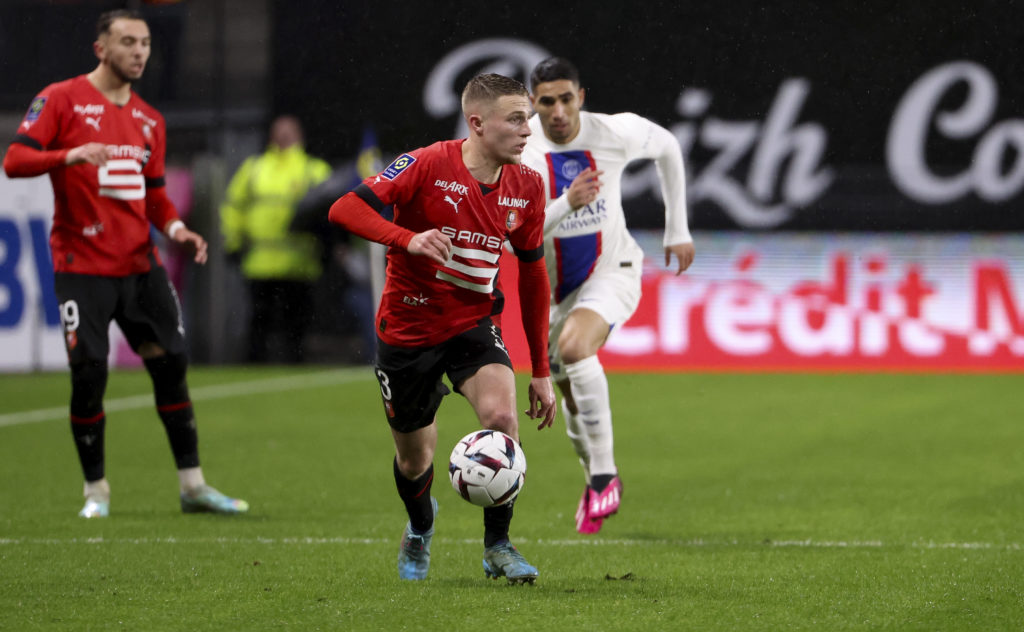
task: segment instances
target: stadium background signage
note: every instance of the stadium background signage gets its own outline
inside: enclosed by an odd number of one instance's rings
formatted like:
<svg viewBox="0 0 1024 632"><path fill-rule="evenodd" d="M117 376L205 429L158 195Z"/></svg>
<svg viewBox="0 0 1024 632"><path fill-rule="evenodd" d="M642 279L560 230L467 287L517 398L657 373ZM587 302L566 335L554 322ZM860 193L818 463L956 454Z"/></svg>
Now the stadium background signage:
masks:
<svg viewBox="0 0 1024 632"><path fill-rule="evenodd" d="M49 243L49 232L53 210L53 194L48 177L10 180L0 172L0 371L61 368L66 364L57 300L53 290L53 274Z"/></svg>
<svg viewBox="0 0 1024 632"><path fill-rule="evenodd" d="M53 210L53 191L48 177L9 179L0 171L0 371L58 370L66 368L67 361L60 321L60 310L53 287L53 272L49 241ZM166 174L167 192L185 218L191 207L192 175L180 168L169 168ZM141 366L141 362L131 349L117 326L112 323L110 329L111 350L108 360L112 366L129 367ZM185 261L174 253L162 252L162 257L171 279L180 289Z"/></svg>
<svg viewBox="0 0 1024 632"><path fill-rule="evenodd" d="M1024 230L1024 214L1018 209L1024 188L1024 85L1017 80L1017 34L1012 25L1024 22L1024 7L986 5L983 9L930 3L901 3L883 8L837 5L767 8L747 13L731 6L619 7L569 17L548 3L528 0L505 13L463 11L449 31L421 28L437 21L431 7L410 5L383 22L354 12L324 12L310 25L295 11L281 13L276 32L280 46L301 27L311 40L344 38L346 45L303 50L301 74L279 63L274 79L275 109L297 111L312 124L311 145L325 154L354 155L364 124L375 126L386 155L464 133L457 94L470 75L498 71L524 79L537 61L549 54L568 55L581 66L589 109L606 112L633 111L657 121L677 134L687 160L692 226L701 229L903 231ZM633 228L655 228L661 224L652 166L639 165L625 182ZM401 32L401 50L415 54L383 55L377 43L390 40ZM957 24L956 38L942 35L947 24ZM310 98L309 85L315 85L320 98Z"/></svg>
<svg viewBox="0 0 1024 632"><path fill-rule="evenodd" d="M689 272L679 277L662 267L660 234L646 230L637 237L645 251L643 297L638 311L625 326L613 332L600 357L607 368L621 370L799 370L1024 371L1024 235L932 235L780 233L771 235L730 232L695 233L699 258ZM513 260L503 262L502 287L508 298L502 331L516 367L530 366L520 322Z"/></svg>

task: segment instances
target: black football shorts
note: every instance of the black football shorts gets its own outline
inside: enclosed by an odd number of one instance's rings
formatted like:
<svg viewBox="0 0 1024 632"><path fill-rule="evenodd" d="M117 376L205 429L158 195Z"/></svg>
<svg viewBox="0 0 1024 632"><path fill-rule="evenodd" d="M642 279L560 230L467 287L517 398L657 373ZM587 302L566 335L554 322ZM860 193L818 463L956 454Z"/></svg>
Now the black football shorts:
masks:
<svg viewBox="0 0 1024 632"><path fill-rule="evenodd" d="M489 364L500 364L513 368L499 329L490 318L484 318L475 327L434 346L410 348L389 345L378 338L375 371L380 387L387 419L393 429L400 432L412 432L431 424L444 396L450 393L442 378L446 374L457 393L463 381L472 376L482 367Z"/></svg>
<svg viewBox="0 0 1024 632"><path fill-rule="evenodd" d="M55 273L55 292L60 304L60 315L70 364L91 360L107 360L109 349L108 331L110 322L115 320L132 348L136 351L143 343L150 342L157 344L169 353L184 353L186 349L183 320L177 294L170 282L163 266L154 266L148 273L119 277L111 277L66 273Z"/></svg>

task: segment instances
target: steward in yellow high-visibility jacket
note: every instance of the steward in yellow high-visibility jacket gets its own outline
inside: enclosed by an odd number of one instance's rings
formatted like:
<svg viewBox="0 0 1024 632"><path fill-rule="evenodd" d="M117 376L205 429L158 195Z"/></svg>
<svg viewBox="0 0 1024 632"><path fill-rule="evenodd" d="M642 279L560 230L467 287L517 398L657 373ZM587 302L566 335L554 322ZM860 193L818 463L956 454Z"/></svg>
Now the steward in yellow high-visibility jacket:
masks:
<svg viewBox="0 0 1024 632"><path fill-rule="evenodd" d="M318 238L309 232L294 232L290 228L298 203L310 189L328 178L331 170L328 163L305 152L302 143L302 130L298 120L290 116L281 116L272 123L269 146L264 153L247 158L232 178L220 211L225 250L229 256L239 261L241 272L249 284L252 313L249 334L251 361L264 361L268 358L268 339L279 331L286 335L286 361L302 361L302 340L312 317L312 287L322 274L322 254Z"/></svg>
<svg viewBox="0 0 1024 632"><path fill-rule="evenodd" d="M230 254L241 255L241 272L248 279L287 279L315 281L322 272L318 239L309 232L291 232L290 227L298 203L308 191L330 175L330 166L324 161L306 153L299 143L282 149L272 143L264 153L246 159L231 180L221 212L225 251Z"/></svg>

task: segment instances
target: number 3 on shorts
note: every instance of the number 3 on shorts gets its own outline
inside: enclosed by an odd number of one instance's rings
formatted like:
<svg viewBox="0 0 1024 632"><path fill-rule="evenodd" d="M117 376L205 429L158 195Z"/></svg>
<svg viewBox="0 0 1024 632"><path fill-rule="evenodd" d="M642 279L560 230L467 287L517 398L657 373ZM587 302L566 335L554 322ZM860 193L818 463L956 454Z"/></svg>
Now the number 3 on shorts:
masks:
<svg viewBox="0 0 1024 632"><path fill-rule="evenodd" d="M382 370L377 368L376 373L380 386L383 398L387 401L391 401L392 397L392 394L389 382L389 376Z"/></svg>

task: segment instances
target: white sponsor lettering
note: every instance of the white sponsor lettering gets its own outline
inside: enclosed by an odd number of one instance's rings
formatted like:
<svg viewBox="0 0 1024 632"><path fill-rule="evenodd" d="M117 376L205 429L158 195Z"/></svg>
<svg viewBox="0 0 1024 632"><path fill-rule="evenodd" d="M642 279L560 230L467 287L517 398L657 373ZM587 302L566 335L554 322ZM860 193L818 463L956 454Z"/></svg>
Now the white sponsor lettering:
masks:
<svg viewBox="0 0 1024 632"><path fill-rule="evenodd" d="M117 159L131 159L136 161L143 165L147 164L152 152L144 147L133 145L107 145L106 148L110 157Z"/></svg>
<svg viewBox="0 0 1024 632"><path fill-rule="evenodd" d="M435 181L434 186L440 188L445 191L452 192L464 196L468 193L468 186L454 181L449 182L449 181L439 179Z"/></svg>
<svg viewBox="0 0 1024 632"><path fill-rule="evenodd" d="M836 172L824 162L830 134L818 121L801 121L802 111L812 92L812 83L803 77L783 79L764 117L726 119L714 113L712 91L687 86L680 92L674 107L681 120L665 125L678 137L689 171L688 202L709 201L717 206L742 228L773 228L792 220L800 210L818 202L835 182ZM972 61L953 61L932 69L913 82L895 107L886 138L886 168L896 188L919 204L946 205L974 194L989 203L1004 203L1024 192L1024 118L995 119L999 88L990 70ZM549 55L545 49L523 39L497 38L472 41L451 51L431 70L423 96L424 107L432 117L441 118L458 114L463 77L487 71L525 78L536 63ZM621 180L624 202L646 194L660 199L660 179L653 163L625 171ZM938 142L972 144L962 153L961 164L950 172L947 157L940 166L927 150ZM465 137L468 132L462 117L458 115L454 138ZM710 157L698 163L688 163L694 152ZM566 164L567 178L579 165Z"/></svg>
<svg viewBox="0 0 1024 632"><path fill-rule="evenodd" d="M501 237L493 236L489 236L482 233L465 230L457 230L448 226L441 228L441 232L452 240L462 242L466 244L483 246L489 249L500 249L503 240Z"/></svg>
<svg viewBox="0 0 1024 632"><path fill-rule="evenodd" d="M996 123L992 120L998 101L998 87L992 75L984 66L968 61L955 61L934 68L912 84L896 108L887 138L886 162L893 181L902 192L916 201L928 204L947 204L973 193L990 202L1003 202L1017 195L1024 187L1024 119L1011 119ZM959 171L941 176L928 162L927 149L934 135L949 140L977 139L972 154L964 157L964 163ZM961 84L966 86L966 95L955 110L940 110L948 93Z"/></svg>
<svg viewBox="0 0 1024 632"><path fill-rule="evenodd" d="M78 114L95 116L104 114L104 104L89 104L85 105L75 104L73 107L73 111Z"/></svg>
<svg viewBox="0 0 1024 632"><path fill-rule="evenodd" d="M156 120L148 116L138 109L133 107L132 114L133 118L142 119L151 129L157 126Z"/></svg>
<svg viewBox="0 0 1024 632"><path fill-rule="evenodd" d="M808 122L797 124L800 111L810 91L810 82L802 78L792 78L783 82L764 122L741 120L731 121L707 115L713 99L711 93L703 89L687 88L679 96L676 107L679 114L690 120L669 127L679 140L685 160L696 146L710 151L713 156L702 170L695 172L689 190L689 201L694 202L708 200L718 205L741 227L770 227L779 225L790 219L797 209L811 204L825 192L834 180L834 172L821 164L829 136L821 124ZM646 193L660 195L660 182L655 165L651 164L636 172L623 174L622 184L623 198L630 198ZM747 160L750 164L745 183L735 170Z"/></svg>
<svg viewBox="0 0 1024 632"><path fill-rule="evenodd" d="M513 198L506 196L499 196L498 205L522 209L526 207L529 203L528 200L517 198Z"/></svg>

